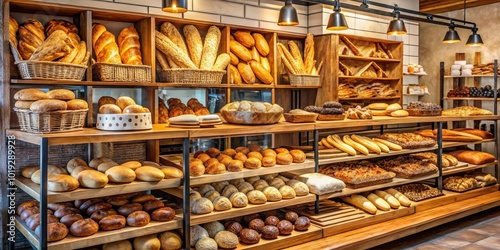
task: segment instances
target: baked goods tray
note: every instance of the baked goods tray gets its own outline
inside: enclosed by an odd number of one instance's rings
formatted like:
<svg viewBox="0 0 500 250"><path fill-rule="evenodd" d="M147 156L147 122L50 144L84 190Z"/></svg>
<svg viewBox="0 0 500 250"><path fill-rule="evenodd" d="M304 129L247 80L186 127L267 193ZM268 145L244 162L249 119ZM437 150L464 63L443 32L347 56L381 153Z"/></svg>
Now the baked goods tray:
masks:
<svg viewBox="0 0 500 250"><path fill-rule="evenodd" d="M175 69L169 69L157 70L157 77L159 82L174 83L199 84L221 84L224 75L226 71L203 70L197 69L189 69L177 68Z"/></svg>
<svg viewBox="0 0 500 250"><path fill-rule="evenodd" d="M44 112L34 111L27 109L20 109L14 108L18 118L21 131L24 131L34 133L44 133L67 132L79 130L83 129L88 109L80 110L74 110L56 111Z"/></svg>
<svg viewBox="0 0 500 250"><path fill-rule="evenodd" d="M152 82L151 66L145 65L132 65L120 64L100 63L96 63L92 65L92 77L94 81L101 81L124 82Z"/></svg>
<svg viewBox="0 0 500 250"><path fill-rule="evenodd" d="M318 114L312 113L313 114L295 115L297 114L284 113L283 115L285 119L287 122L298 123L311 122L315 122L318 116Z"/></svg>

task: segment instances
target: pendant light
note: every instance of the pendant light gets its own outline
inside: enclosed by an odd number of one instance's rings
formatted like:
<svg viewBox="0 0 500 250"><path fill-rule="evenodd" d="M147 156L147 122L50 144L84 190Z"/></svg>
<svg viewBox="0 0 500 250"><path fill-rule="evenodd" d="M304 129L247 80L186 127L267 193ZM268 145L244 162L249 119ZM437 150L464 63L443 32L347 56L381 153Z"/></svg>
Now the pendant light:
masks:
<svg viewBox="0 0 500 250"><path fill-rule="evenodd" d="M162 0L162 9L164 12L179 13L187 12L187 0Z"/></svg>
<svg viewBox="0 0 500 250"><path fill-rule="evenodd" d="M455 29L454 23L451 19L450 21L449 30L447 31L443 40L443 43L456 43L461 41L458 33Z"/></svg>
<svg viewBox="0 0 500 250"><path fill-rule="evenodd" d="M473 34L470 35L467 41L466 45L469 46L482 46L483 44L483 42L481 37L478 33L477 35L478 28L474 27L472 30Z"/></svg>
<svg viewBox="0 0 500 250"><path fill-rule="evenodd" d="M346 20L344 15L341 12L340 14L339 0L336 0L335 3L334 13L331 14L329 18L327 26L327 30L333 30L335 31L346 30L349 28Z"/></svg>
<svg viewBox="0 0 500 250"><path fill-rule="evenodd" d="M393 14L392 12L393 18L389 24L387 31L387 35L402 35L407 34L407 31L403 19L402 21L399 17L400 11L399 13L399 8L396 3L394 6Z"/></svg>
<svg viewBox="0 0 500 250"><path fill-rule="evenodd" d="M297 25L299 24L297 11L296 10L293 6L292 4L292 0L286 0L284 6L280 9L278 21L278 25L283 26L292 26Z"/></svg>

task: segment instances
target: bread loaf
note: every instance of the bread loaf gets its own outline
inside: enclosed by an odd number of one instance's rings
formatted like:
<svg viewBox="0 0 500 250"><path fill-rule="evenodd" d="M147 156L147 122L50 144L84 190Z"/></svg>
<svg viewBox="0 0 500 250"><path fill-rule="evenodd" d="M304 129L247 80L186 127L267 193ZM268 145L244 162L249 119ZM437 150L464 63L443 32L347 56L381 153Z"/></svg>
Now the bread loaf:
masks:
<svg viewBox="0 0 500 250"><path fill-rule="evenodd" d="M60 30L58 30L53 33L34 51L29 60L38 61L52 61L65 56L72 52L75 48L75 44L73 44L71 40L67 35L67 34ZM73 56L71 60L75 57Z"/></svg>
<svg viewBox="0 0 500 250"><path fill-rule="evenodd" d="M235 65L235 66L239 63L239 59L235 54L230 51L229 52L228 54L230 55L230 63L231 65Z"/></svg>
<svg viewBox="0 0 500 250"><path fill-rule="evenodd" d="M142 227L148 225L151 219L150 216L147 212L143 211L136 211L131 213L127 216L127 217L126 221L128 226L137 227Z"/></svg>
<svg viewBox="0 0 500 250"><path fill-rule="evenodd" d="M200 68L201 59L203 52L203 42L201 38L200 34L197 28L193 25L185 25L183 28L184 37L185 37L188 49L189 55L194 64L197 68Z"/></svg>
<svg viewBox="0 0 500 250"><path fill-rule="evenodd" d="M78 188L79 187L79 183L77 179L69 175L63 174L50 174L48 177L47 188L49 191L58 192L65 192L74 190Z"/></svg>
<svg viewBox="0 0 500 250"><path fill-rule="evenodd" d="M26 176L30 176L31 180L35 183L40 184L40 167L38 166L33 166L25 168L27 169L21 172L24 172L23 176L27 178L29 178ZM47 165L47 173L50 174L68 174L66 170L62 168L52 165Z"/></svg>
<svg viewBox="0 0 500 250"><path fill-rule="evenodd" d="M182 241L180 236L176 233L171 231L167 232L164 232L159 235L159 239L161 243L161 249L164 250L168 250L181 249L182 245Z"/></svg>
<svg viewBox="0 0 500 250"><path fill-rule="evenodd" d="M215 26L211 26L208 31L205 37L205 41L203 45L203 51L200 63L200 67L198 68L205 70L210 70L213 66L216 59L220 41L221 35L219 28Z"/></svg>
<svg viewBox="0 0 500 250"><path fill-rule="evenodd" d="M133 196L132 202L143 203L144 203L151 200L156 200L156 197L154 195L150 194L141 194L134 197Z"/></svg>
<svg viewBox="0 0 500 250"><path fill-rule="evenodd" d="M33 102L30 106L30 110L35 111L45 112L52 111L58 111L67 110L67 104L65 101L49 99L44 99L46 100L40 100Z"/></svg>
<svg viewBox="0 0 500 250"><path fill-rule="evenodd" d="M18 91L14 94L14 100L31 101L35 101L44 99L48 99L47 94L43 91L38 89L32 88L25 88L27 89L22 89Z"/></svg>
<svg viewBox="0 0 500 250"><path fill-rule="evenodd" d="M190 227L190 243L191 247L194 247L199 240L203 238L209 237L209 235L207 231L202 227L199 225L195 225Z"/></svg>
<svg viewBox="0 0 500 250"><path fill-rule="evenodd" d="M194 249L216 250L217 248L218 250L218 245L216 241L212 238L208 237L204 237L204 238L199 239L195 245Z"/></svg>
<svg viewBox="0 0 500 250"><path fill-rule="evenodd" d="M230 200L226 197L222 196L217 196L213 201L214 210L218 211L222 211L229 210L232 208L232 204Z"/></svg>
<svg viewBox="0 0 500 250"><path fill-rule="evenodd" d="M166 57L165 54L158 49L155 49L155 53L157 61L158 61L158 65L160 65L161 66L157 69L163 69L161 70L169 69L170 67L169 65Z"/></svg>
<svg viewBox="0 0 500 250"><path fill-rule="evenodd" d="M109 181L119 183L128 183L132 182L136 179L136 175L135 171L129 168L122 166L114 166L105 171L105 175L108 177ZM102 163L105 164L107 163Z"/></svg>
<svg viewBox="0 0 500 250"><path fill-rule="evenodd" d="M44 42L46 38L44 30L44 26L37 20L32 18L28 18L18 29L20 41L19 39L18 49L21 55L24 60L28 60L39 46Z"/></svg>
<svg viewBox="0 0 500 250"><path fill-rule="evenodd" d="M217 71L225 70L228 65L229 65L230 61L231 60L229 55L226 53L221 53L217 58L214 65L212 66L211 70L219 70Z"/></svg>
<svg viewBox="0 0 500 250"><path fill-rule="evenodd" d="M125 28L119 33L118 38L118 44L120 51L120 55L122 63L132 65L143 65L139 37L137 30L132 26L130 26Z"/></svg>
<svg viewBox="0 0 500 250"><path fill-rule="evenodd" d="M99 229L107 231L120 229L125 227L126 223L126 220L124 216L120 215L110 215L103 218L99 221Z"/></svg>
<svg viewBox="0 0 500 250"><path fill-rule="evenodd" d="M175 210L169 207L162 207L158 208L151 213L151 216L152 220L158 221L162 221L164 222L172 220L175 218Z"/></svg>
<svg viewBox="0 0 500 250"><path fill-rule="evenodd" d="M117 166L119 166L119 164L113 161L107 161L105 162L104 162L98 165L97 170L100 172L104 173L111 168Z"/></svg>
<svg viewBox="0 0 500 250"><path fill-rule="evenodd" d="M160 166L160 170L164 173L165 179L178 178L182 178L183 176L183 172L177 168L169 166Z"/></svg>
<svg viewBox="0 0 500 250"><path fill-rule="evenodd" d="M214 238L220 248L227 249L232 249L237 247L239 242L238 237L237 235L229 231L220 231L220 232L216 234L215 238Z"/></svg>
<svg viewBox="0 0 500 250"><path fill-rule="evenodd" d="M264 57L267 57L270 51L269 45L267 41L262 34L254 32L252 35L255 41L255 47L260 54Z"/></svg>
<svg viewBox="0 0 500 250"><path fill-rule="evenodd" d="M256 80L255 75L251 67L248 63L239 63L237 67L241 77L247 84L254 84Z"/></svg>
<svg viewBox="0 0 500 250"><path fill-rule="evenodd" d="M249 63L252 70L255 74L259 80L266 84L272 84L274 79L267 69L261 64L258 62L254 60L253 60Z"/></svg>
<svg viewBox="0 0 500 250"><path fill-rule="evenodd" d="M166 54L169 59L170 57L169 66L172 68L176 68L172 64L172 62L179 67L186 68L196 69L197 68L191 60L188 55L188 54L183 51L173 42L169 38L158 31L155 31L155 35L156 47L162 52Z"/></svg>
<svg viewBox="0 0 500 250"><path fill-rule="evenodd" d="M137 237L133 240L133 245L134 249L149 250L160 250L161 246L161 243L156 234L151 234L153 235L149 235Z"/></svg>
<svg viewBox="0 0 500 250"><path fill-rule="evenodd" d="M194 214L202 214L211 213L214 209L212 202L209 199L205 198L200 198L193 200L191 203L191 212Z"/></svg>
<svg viewBox="0 0 500 250"><path fill-rule="evenodd" d="M98 171L94 170L84 170L78 174L78 182L79 180L81 186L89 188L102 188L109 182L108 177L104 174Z"/></svg>
<svg viewBox="0 0 500 250"><path fill-rule="evenodd" d="M122 64L118 46L115 39L115 36L105 28L105 26L101 24L95 23L92 28L92 43L96 57L98 63Z"/></svg>
<svg viewBox="0 0 500 250"><path fill-rule="evenodd" d="M233 206L238 208L245 207L248 205L248 197L244 194L240 192L236 192L232 194L231 195L229 198Z"/></svg>
<svg viewBox="0 0 500 250"><path fill-rule="evenodd" d="M16 48L18 48L17 31L18 33L19 26L16 20L11 16L9 16L9 42Z"/></svg>
<svg viewBox="0 0 500 250"><path fill-rule="evenodd" d="M313 35L309 33L308 33L305 40L304 51L304 66L307 74L311 74L313 70L315 65L314 60L315 51L314 50L314 44Z"/></svg>
<svg viewBox="0 0 500 250"><path fill-rule="evenodd" d="M248 48L251 48L255 46L255 42L256 42L253 36L247 31L237 31L233 33L235 40L242 44L244 46Z"/></svg>
<svg viewBox="0 0 500 250"><path fill-rule="evenodd" d="M377 210L377 208L367 199L363 196L354 194L354 195L343 197L341 197L342 200L347 203L365 211L371 214L376 214Z"/></svg>
<svg viewBox="0 0 500 250"><path fill-rule="evenodd" d="M69 214L62 217L59 222L60 222L66 225L66 227L70 228L73 223L84 218L83 217L81 214Z"/></svg>
<svg viewBox="0 0 500 250"><path fill-rule="evenodd" d="M241 76L237 67L231 64L229 65L230 75L230 83L233 84L242 84L242 80Z"/></svg>
<svg viewBox="0 0 500 250"><path fill-rule="evenodd" d="M99 227L99 225L93 220L89 218L85 219L79 220L73 223L70 228L70 232L73 236L82 237L89 236L94 234L98 231Z"/></svg>
<svg viewBox="0 0 500 250"><path fill-rule="evenodd" d="M99 158L94 158L94 159L90 161L88 165L90 168L97 169L100 164L104 162L108 162L113 161L109 158L105 157L97 157Z"/></svg>
<svg viewBox="0 0 500 250"><path fill-rule="evenodd" d="M163 172L159 169L154 167L146 166L142 166L144 167L136 168L135 172L137 179L144 181L153 181L151 182L157 181L161 181L165 176Z"/></svg>
<svg viewBox="0 0 500 250"><path fill-rule="evenodd" d="M293 61L297 68L301 70L299 71L307 74L307 73L302 57L300 50L297 44L293 41L289 41L288 44L288 45L290 52L294 59L294 61Z"/></svg>
<svg viewBox="0 0 500 250"><path fill-rule="evenodd" d="M132 245L128 240L120 240L122 241L118 241L104 244L102 247L102 250L113 250L117 249L124 250L133 250Z"/></svg>
<svg viewBox="0 0 500 250"><path fill-rule="evenodd" d="M77 37L78 29L75 24L72 23L65 20L55 19L51 19L45 26L45 31L47 36L49 36L54 32L58 30L60 30L66 33L67 34L74 33ZM79 38L75 37L76 41L79 42Z"/></svg>
<svg viewBox="0 0 500 250"><path fill-rule="evenodd" d="M267 72L271 73L271 67L268 59L266 58L268 57L261 57L260 60L260 62L262 66L263 67L265 68Z"/></svg>
<svg viewBox="0 0 500 250"><path fill-rule="evenodd" d="M171 40L181 51L187 55L188 51L184 39L177 28L171 23L169 22L165 22L160 26L160 30L162 34L163 34Z"/></svg>
<svg viewBox="0 0 500 250"><path fill-rule="evenodd" d="M233 53L240 59L244 62L248 62L248 61L252 60L252 55L250 51L244 46L242 44L235 40L231 40L230 43L230 51Z"/></svg>
<svg viewBox="0 0 500 250"><path fill-rule="evenodd" d="M50 242L58 241L63 239L67 236L68 232L68 228L63 224L58 222L53 222L55 223L49 223L47 226L47 241ZM35 230L35 234L39 237L41 237L41 232L42 228L39 224Z"/></svg>
<svg viewBox="0 0 500 250"><path fill-rule="evenodd" d="M455 157L460 161L468 163L477 165L489 163L495 161L495 157L492 155L488 153L476 151L468 150L459 150L448 153Z"/></svg>

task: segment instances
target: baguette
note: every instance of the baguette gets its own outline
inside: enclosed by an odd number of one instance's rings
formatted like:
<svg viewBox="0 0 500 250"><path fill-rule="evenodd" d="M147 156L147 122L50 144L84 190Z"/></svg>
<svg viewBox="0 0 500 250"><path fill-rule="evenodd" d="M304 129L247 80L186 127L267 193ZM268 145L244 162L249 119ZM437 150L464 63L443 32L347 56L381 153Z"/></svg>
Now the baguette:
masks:
<svg viewBox="0 0 500 250"><path fill-rule="evenodd" d="M237 67L233 65L229 65L231 80L230 78L231 84L242 84L242 79Z"/></svg>
<svg viewBox="0 0 500 250"><path fill-rule="evenodd" d="M293 41L289 41L288 44L290 52L292 55L294 59L297 69L301 69L298 71L301 72L303 74L307 73L302 57L300 50L297 44Z"/></svg>
<svg viewBox="0 0 500 250"><path fill-rule="evenodd" d="M188 68L195 69L197 68L186 53L185 53L178 47L167 37L160 32L155 30L155 35L156 47L162 52L166 54L168 58L169 58L177 65L183 68ZM171 64L169 60L169 65L173 68Z"/></svg>
<svg viewBox="0 0 500 250"><path fill-rule="evenodd" d="M323 146L329 149L336 149L333 145L328 142L326 138L322 138L320 142L318 143L321 143L320 146Z"/></svg>
<svg viewBox="0 0 500 250"><path fill-rule="evenodd" d="M364 146L363 145L356 142L352 140L350 136L348 135L344 135L342 139L343 139L344 142L352 147L357 151L365 155L367 155L369 154L369 150Z"/></svg>
<svg viewBox="0 0 500 250"><path fill-rule="evenodd" d="M200 64L203 51L203 43L200 34L198 30L195 26L191 25L185 25L183 28L183 32L185 37L188 49L189 55L196 67L200 68Z"/></svg>
<svg viewBox="0 0 500 250"><path fill-rule="evenodd" d="M490 139L494 138L494 135L491 133L487 131L477 129L463 128L457 128L452 130L457 131L473 135L478 136L484 139Z"/></svg>
<svg viewBox="0 0 500 250"><path fill-rule="evenodd" d="M239 59L235 54L230 51L229 50L230 59L230 63L235 66L238 65L239 61Z"/></svg>
<svg viewBox="0 0 500 250"><path fill-rule="evenodd" d="M290 62L286 56L284 51L282 47L280 46L277 47L281 58L281 61L285 67L286 70L291 74L297 74L297 73L293 67L291 62Z"/></svg>
<svg viewBox="0 0 500 250"><path fill-rule="evenodd" d="M274 79L273 79L272 75L258 62L253 60L249 63L252 70L259 80L266 84L272 84Z"/></svg>
<svg viewBox="0 0 500 250"><path fill-rule="evenodd" d="M334 134L336 135L330 135L327 137L327 141L336 148L341 150L347 153L352 156L354 156L357 154L355 149L349 145L343 142L338 135Z"/></svg>
<svg viewBox="0 0 500 250"><path fill-rule="evenodd" d="M80 41L78 45L78 52L74 59L73 59L71 63L76 64L81 64L87 62L83 59L85 59L87 52L87 47L85 41Z"/></svg>
<svg viewBox="0 0 500 250"><path fill-rule="evenodd" d="M261 57L259 53L255 47L252 47L250 51L252 55L252 60L254 60L260 63L260 59Z"/></svg>
<svg viewBox="0 0 500 250"><path fill-rule="evenodd" d="M398 151L402 150L402 147L399 145L388 141L383 139L377 138L373 138L374 141L384 144L388 147L389 147L390 150Z"/></svg>
<svg viewBox="0 0 500 250"><path fill-rule="evenodd" d="M385 153L389 153L390 151L389 147L386 145L380 142L373 140L374 143L378 145L381 150L381 151Z"/></svg>
<svg viewBox="0 0 500 250"><path fill-rule="evenodd" d="M304 66L306 70L306 73L311 74L314 68L315 63L314 62L314 44L313 35L309 33L308 33L305 40L304 53Z"/></svg>
<svg viewBox="0 0 500 250"><path fill-rule="evenodd" d="M182 36L179 31L174 25L169 22L163 22L160 28L161 33L162 33L167 37L181 50L186 54L188 54L188 51L186 45Z"/></svg>
<svg viewBox="0 0 500 250"><path fill-rule="evenodd" d="M480 141L484 139L482 137L467 133L453 130L446 129L442 129L442 136L454 136L467 137L475 141ZM437 135L437 129L433 130L433 135Z"/></svg>
<svg viewBox="0 0 500 250"><path fill-rule="evenodd" d="M356 135L352 135L351 137L355 142L359 143L367 148L368 148L368 150L377 154L381 154L381 150L379 146L378 148L378 145L368 138L363 136Z"/></svg>
<svg viewBox="0 0 500 250"><path fill-rule="evenodd" d="M213 70L222 71L226 69L230 62L230 58L229 54L225 53L221 53L217 58L214 65L212 66L211 70Z"/></svg>
<svg viewBox="0 0 500 250"><path fill-rule="evenodd" d="M217 54L221 37L221 33L219 28L215 26L211 26L209 29L205 38L205 41L203 45L203 50L201 59L200 64L200 69L209 70L212 68L217 57Z"/></svg>
<svg viewBox="0 0 500 250"><path fill-rule="evenodd" d="M341 199L345 202L365 211L371 214L375 214L377 213L377 209L374 204L364 197L364 196L354 194L350 196L352 197L341 197Z"/></svg>
<svg viewBox="0 0 500 250"><path fill-rule="evenodd" d="M240 43L247 48L251 48L255 46L255 40L253 36L247 31L237 31L233 33L234 38Z"/></svg>
<svg viewBox="0 0 500 250"><path fill-rule="evenodd" d="M282 53L293 69L294 74L302 74L304 73L301 68L295 60L294 56L293 56L287 48L281 43L277 43L279 52ZM286 67L286 62L285 65Z"/></svg>
<svg viewBox="0 0 500 250"><path fill-rule="evenodd" d="M255 75L251 67L248 63L239 63L237 67L243 81L248 84L254 84L256 80Z"/></svg>
<svg viewBox="0 0 500 250"><path fill-rule="evenodd" d="M391 207L385 200L373 193L370 193L367 197L367 199L371 202L379 209L383 211L388 211L392 208Z"/></svg>
<svg viewBox="0 0 500 250"><path fill-rule="evenodd" d="M408 207L412 204L411 203L409 199L404 195L400 192L393 188L388 188L390 189L384 190L388 193L394 196L399 201L401 205Z"/></svg>
<svg viewBox="0 0 500 250"><path fill-rule="evenodd" d="M271 69L269 61L267 58L267 57L262 56L260 60L260 62L265 69L270 73L271 71Z"/></svg>
<svg viewBox="0 0 500 250"><path fill-rule="evenodd" d="M361 54L357 48L355 46L347 37L343 36L339 36L340 38L344 43L354 54L354 55L359 56L361 56Z"/></svg>
<svg viewBox="0 0 500 250"><path fill-rule="evenodd" d="M375 193L375 194L386 201L392 208L396 209L400 207L401 205L399 201L395 197L388 193L384 191L378 190L377 190L373 192Z"/></svg>
<svg viewBox="0 0 500 250"><path fill-rule="evenodd" d="M166 58L165 54L160 51L161 50L155 49L156 57L157 60L159 64L161 69L168 69L170 68Z"/></svg>
<svg viewBox="0 0 500 250"><path fill-rule="evenodd" d="M253 33L252 35L255 41L255 46L258 52L264 57L266 57L270 52L269 44L262 34L258 33Z"/></svg>
<svg viewBox="0 0 500 250"><path fill-rule="evenodd" d="M242 44L235 40L231 40L230 43L230 51L234 53L238 58L245 62L252 60L252 55L250 51L244 46Z"/></svg>

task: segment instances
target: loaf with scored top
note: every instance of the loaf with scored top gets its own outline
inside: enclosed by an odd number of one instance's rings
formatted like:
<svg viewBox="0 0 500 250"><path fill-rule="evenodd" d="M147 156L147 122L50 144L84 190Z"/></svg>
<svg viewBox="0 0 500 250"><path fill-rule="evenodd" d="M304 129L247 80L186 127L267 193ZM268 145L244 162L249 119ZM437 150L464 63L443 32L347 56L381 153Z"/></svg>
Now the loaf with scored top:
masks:
<svg viewBox="0 0 500 250"><path fill-rule="evenodd" d="M118 36L118 45L120 50L120 54L122 63L132 65L143 65L139 37L137 30L132 26L123 29Z"/></svg>
<svg viewBox="0 0 500 250"><path fill-rule="evenodd" d="M122 63L120 55L119 50L115 37L112 33L108 31L104 25L96 23L97 24L93 24L92 33L92 42L97 61L99 63L105 63L120 64Z"/></svg>

